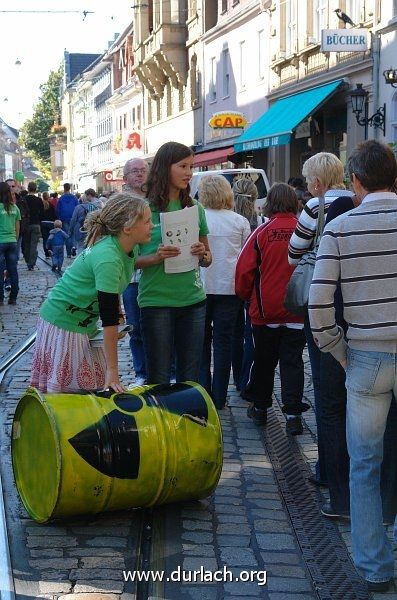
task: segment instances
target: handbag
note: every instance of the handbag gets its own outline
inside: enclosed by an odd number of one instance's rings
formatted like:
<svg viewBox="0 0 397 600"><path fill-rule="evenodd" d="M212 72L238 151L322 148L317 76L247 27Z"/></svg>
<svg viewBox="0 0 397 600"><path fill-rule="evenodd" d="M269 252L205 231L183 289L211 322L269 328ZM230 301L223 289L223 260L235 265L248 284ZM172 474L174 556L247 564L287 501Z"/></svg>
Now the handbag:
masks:
<svg viewBox="0 0 397 600"><path fill-rule="evenodd" d="M313 243L312 248L303 255L292 274L287 286L284 302L284 308L289 312L298 315L306 315L308 306L309 293L310 287L313 277L317 253L324 226L324 197L319 197L319 209L317 221L316 234Z"/></svg>

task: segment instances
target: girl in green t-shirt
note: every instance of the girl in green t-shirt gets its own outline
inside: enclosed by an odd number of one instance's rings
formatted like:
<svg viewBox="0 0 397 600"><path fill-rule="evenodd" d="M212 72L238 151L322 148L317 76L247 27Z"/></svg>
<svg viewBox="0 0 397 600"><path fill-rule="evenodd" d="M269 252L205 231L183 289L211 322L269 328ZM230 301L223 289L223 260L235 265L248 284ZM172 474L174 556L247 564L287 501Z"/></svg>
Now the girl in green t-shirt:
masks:
<svg viewBox="0 0 397 600"><path fill-rule="evenodd" d="M10 186L5 182L0 182L0 305L4 304L4 279L3 275L5 268L9 276L11 287L10 296L8 302L10 304L15 304L19 289L18 273L17 268L18 259L17 240L19 236L20 220L21 218L19 208L14 204Z"/></svg>
<svg viewBox="0 0 397 600"><path fill-rule="evenodd" d="M40 311L32 370L31 385L43 392L75 392L110 387L119 392L124 390L119 378L117 346L118 336L118 326L122 318L120 311L120 295L128 285L135 265L135 245L150 241L152 226L150 209L146 201L130 194L123 193L113 196L101 211L89 213L85 225L87 229L86 248L75 260L49 294ZM90 344L90 338L96 333L98 317L103 322L103 346L95 347Z"/></svg>
<svg viewBox="0 0 397 600"><path fill-rule="evenodd" d="M146 184L147 196L152 212L153 229L151 241L140 246L140 255L137 261L137 267L144 269L139 284L138 302L141 309L141 319L148 383L169 383L173 349L175 352L177 381L198 381L203 341L205 317L205 293L198 268L182 273L165 273L164 260L180 255L179 245L162 245L160 222L160 213L177 211L197 204L199 220L199 240L191 245L191 254L198 257L200 266L209 266L211 258L207 237L208 231L203 207L190 198L190 182L192 175L194 153L188 146L175 142L168 142L161 146L155 155Z"/></svg>

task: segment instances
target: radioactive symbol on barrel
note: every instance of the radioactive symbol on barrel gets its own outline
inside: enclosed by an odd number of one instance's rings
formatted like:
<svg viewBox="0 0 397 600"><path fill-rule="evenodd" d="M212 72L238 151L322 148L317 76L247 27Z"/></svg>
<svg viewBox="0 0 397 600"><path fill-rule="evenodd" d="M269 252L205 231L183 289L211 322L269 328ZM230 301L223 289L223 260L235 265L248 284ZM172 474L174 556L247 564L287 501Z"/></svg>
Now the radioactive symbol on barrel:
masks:
<svg viewBox="0 0 397 600"><path fill-rule="evenodd" d="M206 427L208 419L208 407L200 391L192 386L181 383L172 385L155 385L138 396L130 393L122 393L113 395L113 401L122 411L114 410L104 416L98 421L76 434L69 442L82 459L103 474L112 477L122 479L137 479L140 465L140 453L139 434L135 417L130 413L135 413L142 409L144 400L149 409L165 411L185 418L202 427Z"/></svg>

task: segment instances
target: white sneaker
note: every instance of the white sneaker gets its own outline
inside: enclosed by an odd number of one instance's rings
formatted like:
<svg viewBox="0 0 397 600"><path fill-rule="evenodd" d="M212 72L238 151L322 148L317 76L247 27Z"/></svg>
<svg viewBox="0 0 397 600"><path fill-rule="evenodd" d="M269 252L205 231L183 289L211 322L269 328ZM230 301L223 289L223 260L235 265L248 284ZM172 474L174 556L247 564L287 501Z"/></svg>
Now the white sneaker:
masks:
<svg viewBox="0 0 397 600"><path fill-rule="evenodd" d="M175 378L171 378L170 381L171 384L175 384L176 383L176 379Z"/></svg>
<svg viewBox="0 0 397 600"><path fill-rule="evenodd" d="M141 386L146 384L146 382L145 378L141 377L136 377L135 380L134 385L137 386Z"/></svg>

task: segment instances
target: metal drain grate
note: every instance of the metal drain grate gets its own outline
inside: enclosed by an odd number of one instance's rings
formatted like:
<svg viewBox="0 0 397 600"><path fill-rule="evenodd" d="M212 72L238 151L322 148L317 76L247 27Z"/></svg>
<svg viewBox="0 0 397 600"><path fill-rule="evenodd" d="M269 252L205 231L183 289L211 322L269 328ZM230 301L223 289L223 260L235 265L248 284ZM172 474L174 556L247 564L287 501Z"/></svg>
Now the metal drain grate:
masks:
<svg viewBox="0 0 397 600"><path fill-rule="evenodd" d="M263 433L263 439L271 461L280 490L290 516L293 527L306 564L318 596L322 600L367 600L371 598L364 582L356 572L344 543L335 525L321 516L316 493L307 481L307 477L311 475L296 442L285 434L284 427L285 421L279 408L276 404L272 409L268 409L268 421Z"/></svg>

